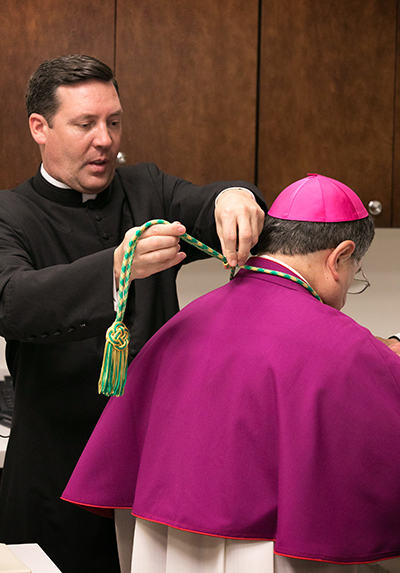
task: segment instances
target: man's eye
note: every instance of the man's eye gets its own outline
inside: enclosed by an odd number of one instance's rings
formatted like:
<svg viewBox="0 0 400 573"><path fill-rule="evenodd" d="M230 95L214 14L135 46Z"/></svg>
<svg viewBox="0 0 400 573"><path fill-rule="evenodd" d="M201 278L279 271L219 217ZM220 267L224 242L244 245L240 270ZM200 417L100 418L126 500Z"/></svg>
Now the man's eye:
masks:
<svg viewBox="0 0 400 573"><path fill-rule="evenodd" d="M75 125L76 125L77 128L85 130L90 129L93 123L94 122L88 121L83 121L81 122L77 121Z"/></svg>

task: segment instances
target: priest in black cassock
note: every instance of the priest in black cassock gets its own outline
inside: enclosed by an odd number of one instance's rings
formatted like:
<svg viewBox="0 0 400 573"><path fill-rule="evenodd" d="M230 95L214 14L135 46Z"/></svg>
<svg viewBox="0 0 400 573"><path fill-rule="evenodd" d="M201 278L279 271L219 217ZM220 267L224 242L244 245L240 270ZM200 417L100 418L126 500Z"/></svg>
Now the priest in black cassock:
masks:
<svg viewBox="0 0 400 573"><path fill-rule="evenodd" d="M152 219L163 219L174 223L150 227L138 241L131 273L132 282L125 317L130 335L130 361L157 329L178 311L175 279L181 265L205 256L187 243L179 244L179 236L185 231L212 247L223 252L232 266L244 263L260 232L266 206L259 191L251 184L240 181L214 183L200 187L162 172L153 164L142 164L115 169L120 144L122 111L117 83L108 66L89 56L67 56L44 62L29 80L26 100L31 132L41 151L42 163L36 175L12 190L0 192L0 335L6 339L6 360L15 384L15 412L2 478L0 497L0 543L38 543L63 573L118 572L119 568L113 523L109 520L84 512L59 499L73 469L107 401L97 390L106 332L114 320L119 278L124 253L135 228Z"/></svg>

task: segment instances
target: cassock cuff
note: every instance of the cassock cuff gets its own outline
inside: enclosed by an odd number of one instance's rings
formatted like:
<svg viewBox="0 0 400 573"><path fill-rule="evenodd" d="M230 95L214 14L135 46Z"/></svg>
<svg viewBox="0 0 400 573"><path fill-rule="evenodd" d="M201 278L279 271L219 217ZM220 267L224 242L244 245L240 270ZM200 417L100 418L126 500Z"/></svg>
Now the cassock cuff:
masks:
<svg viewBox="0 0 400 573"><path fill-rule="evenodd" d="M400 341L400 332L394 335L390 336L389 335L389 339L398 339L396 340Z"/></svg>
<svg viewBox="0 0 400 573"><path fill-rule="evenodd" d="M221 195L227 191L232 190L238 189L241 190L248 192L252 197L255 202L256 200L254 193L250 190L246 188L242 187L231 187L225 189L219 193L215 200L215 207L217 204L218 200Z"/></svg>

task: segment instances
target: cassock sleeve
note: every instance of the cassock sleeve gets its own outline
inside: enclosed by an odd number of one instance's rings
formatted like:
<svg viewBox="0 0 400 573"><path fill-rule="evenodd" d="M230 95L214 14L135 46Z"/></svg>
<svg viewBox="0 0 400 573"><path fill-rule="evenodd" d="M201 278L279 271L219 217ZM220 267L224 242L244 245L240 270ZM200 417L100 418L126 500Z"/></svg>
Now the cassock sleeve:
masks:
<svg viewBox="0 0 400 573"><path fill-rule="evenodd" d="M188 233L209 246L219 251L222 249L216 230L214 213L215 209L215 200L222 190L233 187L244 187L253 193L257 202L263 210L267 212L267 207L261 192L253 184L241 180L229 181L220 181L201 186L196 185L183 179L164 173L154 164L146 164L146 169L140 172L136 171L130 172L129 167L124 170L124 186L148 189L149 193L140 197L140 203L137 194L133 194L132 200L133 210L145 223L148 219L148 214L152 208L151 202L156 194L161 204L164 219L170 222L179 221L184 224ZM183 264L209 256L181 241L181 247L189 255ZM149 175L152 182L149 189ZM142 211L146 217L140 216Z"/></svg>

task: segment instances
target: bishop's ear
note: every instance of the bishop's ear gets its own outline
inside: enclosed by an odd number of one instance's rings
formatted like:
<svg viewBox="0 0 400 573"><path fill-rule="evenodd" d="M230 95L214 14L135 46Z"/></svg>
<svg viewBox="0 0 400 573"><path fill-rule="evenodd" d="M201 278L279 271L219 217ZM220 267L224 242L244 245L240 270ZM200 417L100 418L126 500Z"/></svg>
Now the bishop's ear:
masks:
<svg viewBox="0 0 400 573"><path fill-rule="evenodd" d="M36 113L32 113L29 117L29 125L32 136L36 143L43 146L46 142L47 131L49 128L48 123L45 118L41 115Z"/></svg>
<svg viewBox="0 0 400 573"><path fill-rule="evenodd" d="M343 264L350 258L353 253L355 249L355 243L350 240L345 240L338 245L330 254L327 261L329 269L333 276L335 280L339 280L339 273L341 269Z"/></svg>

